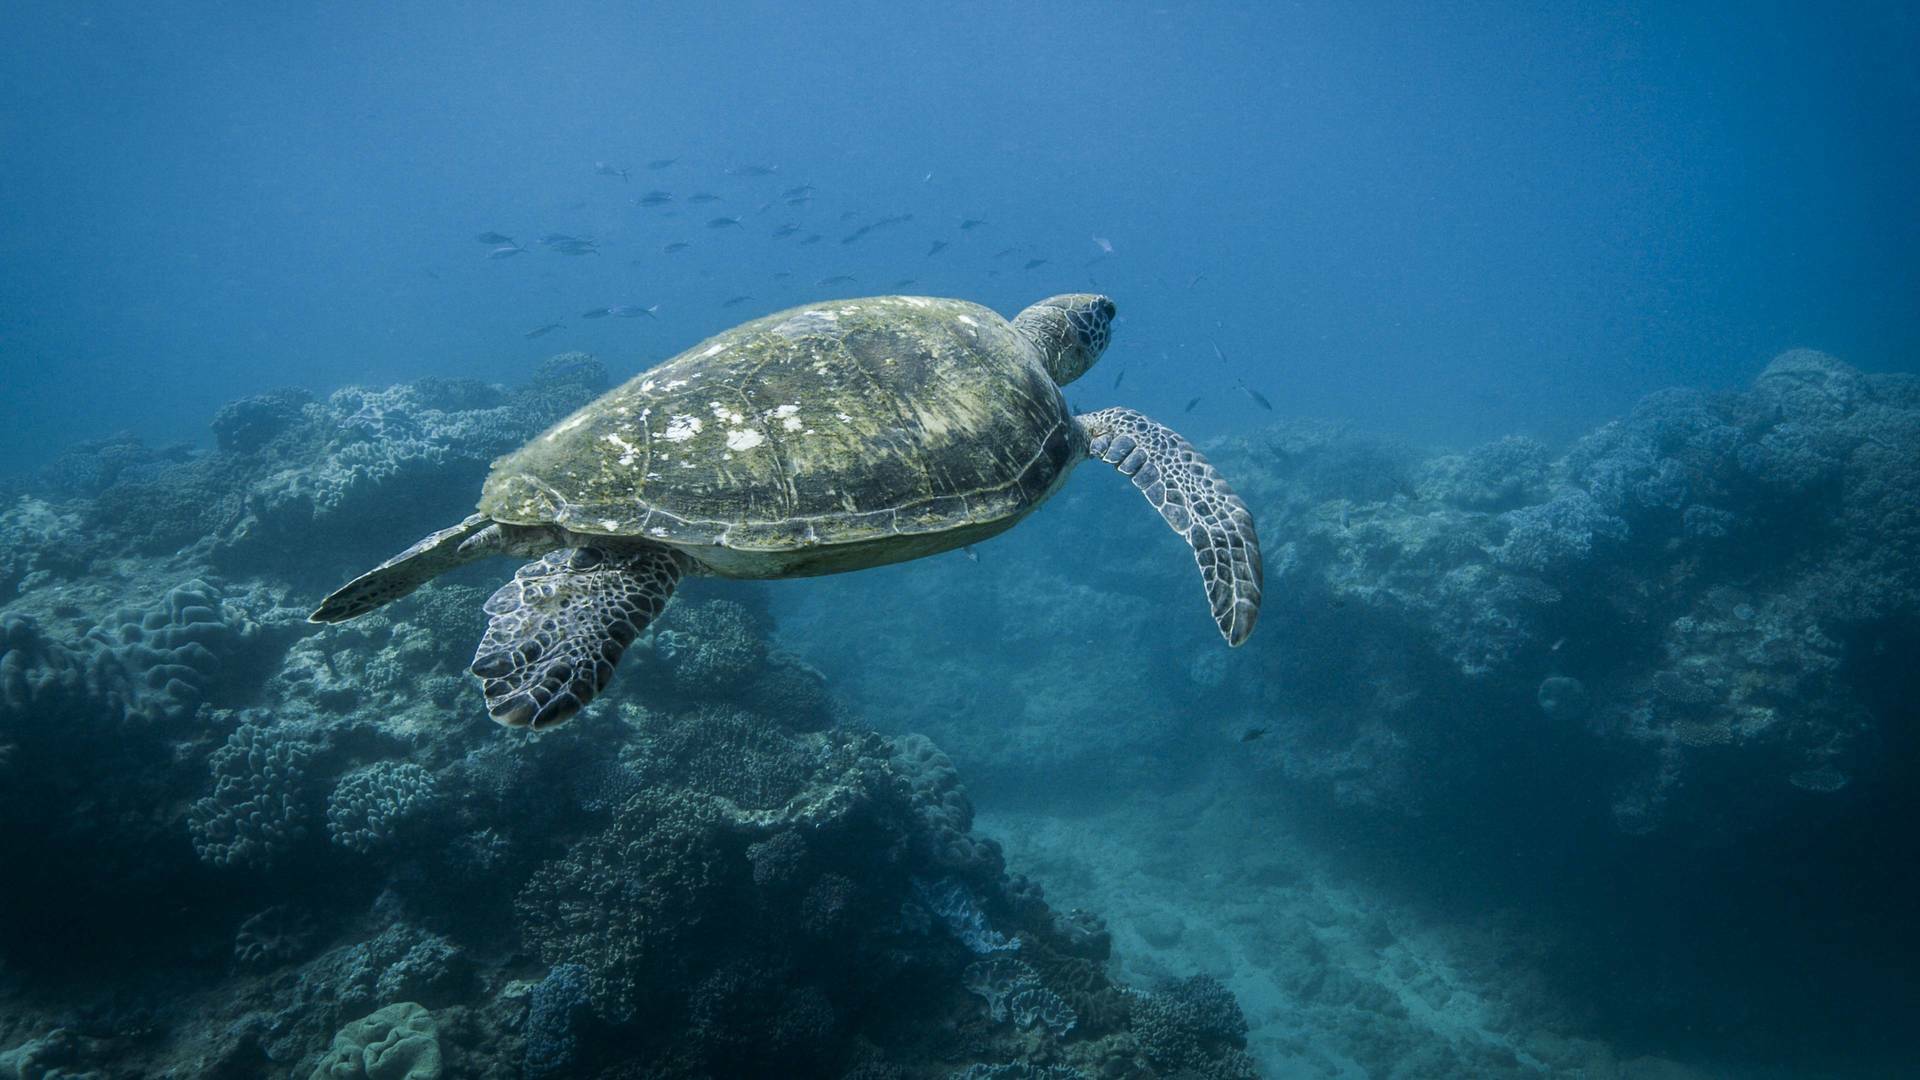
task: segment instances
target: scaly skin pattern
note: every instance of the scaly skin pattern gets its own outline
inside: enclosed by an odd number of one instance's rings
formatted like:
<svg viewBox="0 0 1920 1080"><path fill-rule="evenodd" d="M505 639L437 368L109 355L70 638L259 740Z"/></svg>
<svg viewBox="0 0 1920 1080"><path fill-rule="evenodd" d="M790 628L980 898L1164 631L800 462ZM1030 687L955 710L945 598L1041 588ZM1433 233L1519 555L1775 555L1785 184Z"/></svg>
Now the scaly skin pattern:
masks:
<svg viewBox="0 0 1920 1080"><path fill-rule="evenodd" d="M1032 343L999 314L973 303L920 297L879 297L808 305L758 319L710 339L618 387L495 464L478 506L495 521L529 525L552 523L578 534L643 539L685 547L709 572L738 577L772 577L835 572L915 558L972 543L1010 527L1052 493L1085 452L1084 437Z"/></svg>
<svg viewBox="0 0 1920 1080"><path fill-rule="evenodd" d="M1191 444L1176 432L1129 408L1108 408L1079 417L1088 435L1088 454L1111 464L1128 478L1172 529L1188 539L1202 576L1213 618L1230 647L1245 643L1258 619L1263 587L1262 558L1252 513L1223 477Z"/></svg>

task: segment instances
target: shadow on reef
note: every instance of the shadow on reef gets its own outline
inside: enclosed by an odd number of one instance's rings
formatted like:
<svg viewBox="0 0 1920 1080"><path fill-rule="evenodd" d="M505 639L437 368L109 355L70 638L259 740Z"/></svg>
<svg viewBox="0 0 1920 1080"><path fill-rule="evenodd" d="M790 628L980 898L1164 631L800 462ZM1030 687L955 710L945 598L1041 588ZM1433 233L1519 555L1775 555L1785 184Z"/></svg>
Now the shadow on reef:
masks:
<svg viewBox="0 0 1920 1080"><path fill-rule="evenodd" d="M998 846L972 834L972 806L949 759L924 736L872 732L831 697L822 674L774 646L774 622L758 589L690 589L631 651L614 692L585 719L532 739L488 723L464 667L482 625L480 576L454 574L377 614L326 630L303 622L316 588L471 499L485 464L599 390L605 375L588 357L556 357L528 389L435 380L381 391L267 394L221 411L212 453L152 452L122 439L71 453L0 513L0 585L13 599L0 614L0 854L10 871L0 911L0 1077L704 1077L1251 1077L1241 1010L1221 984L1200 976L1140 992L1109 977L1110 938L1096 915L1051 910L1037 885L1006 872Z"/></svg>

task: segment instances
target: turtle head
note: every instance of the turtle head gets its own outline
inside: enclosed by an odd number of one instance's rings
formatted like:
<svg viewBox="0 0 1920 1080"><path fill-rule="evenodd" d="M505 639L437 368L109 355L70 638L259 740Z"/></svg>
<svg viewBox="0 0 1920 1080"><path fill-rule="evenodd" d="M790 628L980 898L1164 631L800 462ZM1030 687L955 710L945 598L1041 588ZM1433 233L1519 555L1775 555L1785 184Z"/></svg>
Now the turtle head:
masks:
<svg viewBox="0 0 1920 1080"><path fill-rule="evenodd" d="M1013 321L1013 326L1036 347L1049 373L1058 385L1067 385L1083 375L1098 359L1108 344L1116 308L1111 299L1099 294L1066 294L1048 298L1025 309Z"/></svg>

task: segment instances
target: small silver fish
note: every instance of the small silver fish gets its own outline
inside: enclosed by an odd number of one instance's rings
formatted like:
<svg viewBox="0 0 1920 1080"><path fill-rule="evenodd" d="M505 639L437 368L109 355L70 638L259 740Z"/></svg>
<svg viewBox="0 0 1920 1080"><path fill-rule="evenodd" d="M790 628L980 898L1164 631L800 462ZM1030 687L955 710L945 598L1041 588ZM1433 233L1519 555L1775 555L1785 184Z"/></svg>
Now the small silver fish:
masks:
<svg viewBox="0 0 1920 1080"><path fill-rule="evenodd" d="M736 227L742 226L742 221L738 216L732 217L718 217L711 219L707 222L707 227L717 229L731 226Z"/></svg>
<svg viewBox="0 0 1920 1080"><path fill-rule="evenodd" d="M927 254L929 256L935 255L949 246L948 242L941 240L936 240L932 242Z"/></svg>
<svg viewBox="0 0 1920 1080"><path fill-rule="evenodd" d="M536 339L562 328L563 324L557 323L551 323L533 329L526 332L523 336L528 339Z"/></svg>
<svg viewBox="0 0 1920 1080"><path fill-rule="evenodd" d="M495 245L504 245L517 246L511 237L492 231L487 231L478 235L475 239L482 244Z"/></svg>
<svg viewBox="0 0 1920 1080"><path fill-rule="evenodd" d="M623 182L630 182L629 173L627 169L615 167L605 162L595 162L594 171L596 175L621 178Z"/></svg>
<svg viewBox="0 0 1920 1080"><path fill-rule="evenodd" d="M658 304L647 307L641 307L637 305L624 304L607 307L606 313L619 318L632 318L644 316L657 319Z"/></svg>
<svg viewBox="0 0 1920 1080"><path fill-rule="evenodd" d="M681 241L667 243L663 248L663 252L669 254L676 253L687 249L691 246L689 243Z"/></svg>
<svg viewBox="0 0 1920 1080"><path fill-rule="evenodd" d="M524 253L525 248L511 244L492 248L487 257L494 260L508 258Z"/></svg>

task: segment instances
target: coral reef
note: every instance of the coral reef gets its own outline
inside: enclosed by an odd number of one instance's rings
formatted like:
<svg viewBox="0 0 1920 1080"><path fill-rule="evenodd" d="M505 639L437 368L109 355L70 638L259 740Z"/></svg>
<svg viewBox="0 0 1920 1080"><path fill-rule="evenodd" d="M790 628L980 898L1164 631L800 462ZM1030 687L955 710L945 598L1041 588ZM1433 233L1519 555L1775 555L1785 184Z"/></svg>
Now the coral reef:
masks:
<svg viewBox="0 0 1920 1080"><path fill-rule="evenodd" d="M302 621L313 596L467 508L486 463L594 393L607 376L590 357L558 357L521 390L450 379L322 396L277 391L221 410L208 453L106 440L70 452L0 514L0 847L14 876L0 897L0 1067L37 1075L618 1076L1251 1076L1248 1045L1322 1073L1505 1075L1589 1067L1598 1053L1504 1016L1394 915L1329 899L1265 830L1282 806L1376 825L1415 851L1451 852L1511 840L1513 822L1620 849L1617 889L1645 888L1673 866L1632 862L1661 841L1691 850L1735 846L1800 813L1843 824L1910 780L1910 655L1920 623L1920 385L1803 352L1783 355L1742 393L1662 392L1558 454L1522 436L1439 458L1327 424L1285 424L1208 449L1249 496L1269 540L1269 632L1232 655L1191 611L1191 569L1121 490L1062 493L1070 509L1036 523L1032 557L937 560L840 586L846 647L790 650L822 638L760 588L691 582L600 705L570 727L526 739L488 723L465 676L487 589L456 574L362 621L321 629ZM1054 907L976 827L962 768L1004 796L1153 805L1127 832L1140 848L1181 824L1157 795L1208 779L1248 840L1206 884L1151 865L1128 872L1223 897L1279 997L1249 1008L1192 967L1120 974L1129 954L1188 948L1240 992L1238 958L1192 910L1129 910L1126 923ZM1087 535L1084 510L1111 496L1115 526ZM892 633L903 611L940 613L925 635ZM1510 956L1474 973L1483 990L1507 979Z"/></svg>
<svg viewBox="0 0 1920 1080"><path fill-rule="evenodd" d="M438 1028L430 1012L414 1002L403 1002L385 1007L344 1027L335 1037L332 1046L313 1071L310 1080L440 1080L443 1068Z"/></svg>
<svg viewBox="0 0 1920 1080"><path fill-rule="evenodd" d="M1920 613L1914 561L1884 554L1914 552L1920 529L1909 507L1920 490L1920 405L1908 377L1863 375L1825 355L1802 350L1777 357L1744 394L1661 391L1551 460L1536 442L1512 438L1419 467L1409 486L1389 455L1310 426L1306 434L1250 437L1221 453L1253 490L1289 492L1255 507L1266 535L1286 538L1269 566L1275 619L1296 629L1219 688L1283 716L1288 737L1272 744L1272 765L1347 802L1410 809L1438 804L1507 766L1489 756L1532 743L1540 712L1593 741L1617 827L1635 834L1668 828L1714 837L1779 818L1806 792L1837 794L1874 765L1875 721L1865 702L1873 661L1858 649L1909 633ZM1446 716L1473 715L1468 740ZM1449 762L1447 770L1413 767L1420 760ZM1318 643L1337 630L1338 650Z"/></svg>
<svg viewBox="0 0 1920 1080"><path fill-rule="evenodd" d="M424 767L408 762L381 761L344 777L328 798L327 829L334 844L364 854L394 842L397 834L431 809L437 781Z"/></svg>
<svg viewBox="0 0 1920 1080"><path fill-rule="evenodd" d="M213 753L208 763L213 779L213 791L193 803L186 814L195 853L214 866L265 868L289 851L304 835L304 793L305 767L312 751L307 746L273 728L243 722L230 734L225 745Z"/></svg>

